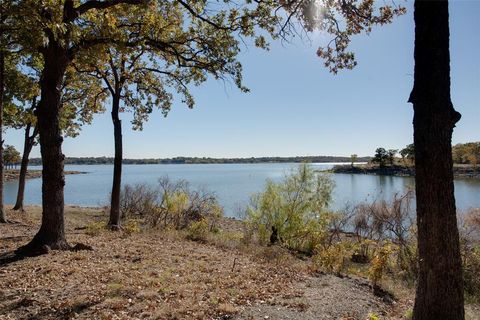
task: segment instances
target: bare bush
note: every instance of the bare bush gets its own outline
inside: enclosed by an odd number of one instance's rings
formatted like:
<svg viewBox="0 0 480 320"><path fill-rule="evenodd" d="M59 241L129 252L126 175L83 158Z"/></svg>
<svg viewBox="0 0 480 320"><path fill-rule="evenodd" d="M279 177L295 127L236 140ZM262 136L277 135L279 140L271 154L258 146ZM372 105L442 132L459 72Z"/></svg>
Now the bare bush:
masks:
<svg viewBox="0 0 480 320"><path fill-rule="evenodd" d="M123 219L127 219L132 218L136 216L146 216L151 214L159 204L159 194L157 190L148 185L144 184L137 184L135 185L127 185L122 189L121 194L120 207L121 215Z"/></svg>
<svg viewBox="0 0 480 320"><path fill-rule="evenodd" d="M404 244L409 240L411 228L415 221L411 206L413 198L413 190L409 190L404 193L395 193L393 199L390 203L384 200L378 201L374 201L370 203L362 203L356 206L353 222L353 227L356 234L359 238L368 239L378 241L389 239L398 244Z"/></svg>
<svg viewBox="0 0 480 320"><path fill-rule="evenodd" d="M389 242L398 248L395 252L398 267L405 272L408 278L415 278L417 266L415 221L411 203L414 197L414 190L408 190L403 193L396 193L390 203L384 200L367 203L362 203L356 206L352 221L352 228L357 239L359 246L356 256L359 261L367 262L372 254L373 247L383 242Z"/></svg>
<svg viewBox="0 0 480 320"><path fill-rule="evenodd" d="M474 209L470 209L465 215L459 215L459 227L461 248L464 277L464 282L465 290L469 297L477 302L480 301L480 208L476 208Z"/></svg>
<svg viewBox="0 0 480 320"><path fill-rule="evenodd" d="M179 230L188 228L194 222L205 221L208 225L209 230L213 229L217 223L219 218L223 215L223 211L216 198L215 194L202 189L198 190L192 190L187 181L181 180L173 182L167 177L161 177L157 187L150 186L145 184L127 185L123 188L121 195L121 211L122 217L127 218L137 217L143 219L146 226L153 228L171 228Z"/></svg>
<svg viewBox="0 0 480 320"><path fill-rule="evenodd" d="M349 203L346 203L343 209L337 212L334 212L330 214L329 222L328 226L329 230L329 235L327 239L327 245L331 245L337 242L340 242L346 239L343 237L348 233L347 230L351 224L351 222L355 215L355 206L353 206Z"/></svg>

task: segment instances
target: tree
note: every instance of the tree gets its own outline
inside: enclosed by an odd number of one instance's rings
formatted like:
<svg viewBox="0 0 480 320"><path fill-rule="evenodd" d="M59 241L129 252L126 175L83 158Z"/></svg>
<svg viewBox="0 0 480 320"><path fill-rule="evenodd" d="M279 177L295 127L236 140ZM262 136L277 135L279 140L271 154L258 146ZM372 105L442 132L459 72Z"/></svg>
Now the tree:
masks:
<svg viewBox="0 0 480 320"><path fill-rule="evenodd" d="M464 319L464 305L462 271L460 255L453 182L453 167L451 141L454 126L462 117L453 107L450 96L449 18L448 9L448 0L415 0L415 53L414 86L408 102L413 103L414 115L413 119L416 173L415 177L417 209L419 273L413 318L417 320L430 319ZM347 51L351 36L363 31L370 32L372 23L379 22L372 15L374 1L326 1L320 11L315 9L315 1L298 1L287 2L287 9L302 20L308 32L318 28L333 34L334 38L327 48L320 48L316 53L325 60L325 64L334 74L340 69L355 67L356 63L353 53ZM392 17L395 12L390 8L380 7L381 16ZM337 24L339 16L345 18L346 24ZM339 15L331 14L335 9ZM345 30L341 29L341 25L346 25Z"/></svg>
<svg viewBox="0 0 480 320"><path fill-rule="evenodd" d="M475 168L477 168L477 166L480 161L480 143L469 143L467 147L467 158L469 163Z"/></svg>
<svg viewBox="0 0 480 320"><path fill-rule="evenodd" d="M21 61L23 57L19 54L15 54L11 53L7 62L7 75L5 81L6 98L4 110L4 126L10 128L19 129L25 127L25 134L24 145L19 176L19 187L17 195L17 201L13 209L16 210L20 209L23 210L23 199L28 161L28 156L35 142L35 138L38 132L35 125L32 136L30 132L32 125L37 122L33 113L36 103L37 97L39 93L38 83L29 73L27 66L22 66ZM19 70L24 67L24 72ZM21 197L21 207L19 202Z"/></svg>
<svg viewBox="0 0 480 320"><path fill-rule="evenodd" d="M24 137L24 145L19 176L18 188L16 201L13 210L17 210L24 211L23 207L26 178L30 153L33 147L36 143L36 139L38 134L38 129L35 124L33 128L33 132L31 132L34 117L28 116L26 116L33 120L29 120L26 121ZM36 103L36 98L32 102L31 113L35 109Z"/></svg>
<svg viewBox="0 0 480 320"><path fill-rule="evenodd" d="M414 320L433 319L464 319L464 303L462 269L454 192L452 150L451 141L453 129L462 116L454 109L450 96L449 14L447 0L439 1L424 1L416 0L414 16L415 22L415 42L414 57L415 61L414 84L409 100L413 104L414 114L413 120L415 153L415 184L417 204L417 217L419 264L419 274L413 316Z"/></svg>
<svg viewBox="0 0 480 320"><path fill-rule="evenodd" d="M0 223L4 223L8 222L4 210L4 200L3 196L4 182L3 145L3 118L5 99L6 57L10 46L8 34L12 32L9 19L11 7L10 5L10 1L2 1L0 4Z"/></svg>
<svg viewBox="0 0 480 320"><path fill-rule="evenodd" d="M363 33L370 33L374 25L384 25L392 22L394 17L404 14L406 12L405 8L396 4L393 0L389 5L387 1L382 1L379 6L374 0L328 0L324 1L306 0L279 0L279 2L287 12L287 18L283 20L283 24L280 30L280 34L284 36L294 33L300 33L294 22L295 17L300 22L302 31L311 32L318 30L329 34L333 39L325 46L317 49L317 55L324 60L325 66L334 74L343 69L353 69L357 64L353 51L348 51L351 37Z"/></svg>
<svg viewBox="0 0 480 320"><path fill-rule="evenodd" d="M351 166L353 167L355 162L357 161L358 157L358 155L357 154L353 154L350 156L351 160Z"/></svg>
<svg viewBox="0 0 480 320"><path fill-rule="evenodd" d="M375 152L375 154L372 160L371 161L375 163L378 163L381 168L385 167L385 164L390 160L390 156L388 151L384 148L377 148Z"/></svg>
<svg viewBox="0 0 480 320"><path fill-rule="evenodd" d="M258 233L261 242L273 244L279 242L292 249L296 250L312 252L319 243L320 238L324 236L327 232L328 219L331 218L327 209L330 202L334 184L328 175L318 174L308 164L303 164L289 174L279 183L268 180L264 191L252 196L250 203L246 210L246 223Z"/></svg>
<svg viewBox="0 0 480 320"><path fill-rule="evenodd" d="M15 20L18 28L15 33L19 44L24 50L41 54L43 61L43 67L40 79L41 96L36 110L40 140L40 145L43 164L42 179L42 225L30 243L16 251L22 254L33 254L44 251L42 247L47 246L53 249L68 249L64 228L64 160L60 122L61 100L61 88L67 70L73 61L87 52L92 53L100 46L120 45L126 48L132 48L146 46L158 55L171 54L171 58L164 60L170 64L180 64L196 70L198 79L202 79L208 71L217 79L226 76L232 76L237 85L243 87L241 83L241 66L236 59L239 49L240 41L234 36L254 37L256 45L265 47L264 37L255 37L255 24L271 32L272 25L278 21L270 15L271 3L259 1L254 4L238 6L232 1L225 1L224 5L231 5L227 10L213 10L210 1L193 2L181 1L118 0L104 1L89 0L80 2L72 0L39 2L35 0L20 0L15 10ZM190 38L182 39L196 54L181 58L184 51L179 51L174 43L155 38L158 30L156 26L170 16L172 11L177 13L178 23L173 25L169 33L174 40L177 30L183 28L204 30L214 41L208 45L214 53L216 48L228 47L230 55L221 55L226 69L196 69L191 64L205 49ZM125 18L125 10L138 17L149 17L132 23Z"/></svg>
<svg viewBox="0 0 480 320"><path fill-rule="evenodd" d="M415 155L415 151L414 144L409 144L404 148L400 150L400 154L402 158L403 163L406 164L406 160L407 160L411 163L414 163Z"/></svg>
<svg viewBox="0 0 480 320"><path fill-rule="evenodd" d="M30 152L37 143L38 129L35 113L39 92L39 81L42 62L38 57L23 57L19 55L9 55L16 62L11 64L6 79L7 103L5 109L5 126L15 129L24 129L24 145L23 149L16 202L13 209L23 211L24 192ZM84 76L77 74L74 69L70 67L67 71L62 92L62 108L60 118L61 129L64 137L74 137L78 135L81 125L92 122L92 114L103 111L102 104L107 95L100 86L98 79L88 79Z"/></svg>
<svg viewBox="0 0 480 320"><path fill-rule="evenodd" d="M0 65L0 223L6 223L7 221L4 209L3 189L4 181L3 146L3 110L4 102L5 64L4 39L3 20L4 22L3 13L3 6L4 5L0 4Z"/></svg>
<svg viewBox="0 0 480 320"><path fill-rule="evenodd" d="M480 142L470 142L465 144L460 143L453 146L452 151L453 159L454 163L465 164L471 164L476 168L480 159Z"/></svg>
<svg viewBox="0 0 480 320"><path fill-rule="evenodd" d="M183 100L191 109L194 105L194 101L188 89L188 84L198 85L206 80L208 75L218 78L231 77L240 90L248 91L242 84L239 65L234 58L238 52L237 41L230 33L237 28L236 22L226 27L230 32L218 32L219 27L206 22L202 19L194 19L187 28L183 27L184 22L182 6L161 6L157 5L153 11L156 15L161 14L166 17L160 21L152 20L152 13L148 11L130 10L123 12L122 16L131 23L156 31L143 34L145 42L134 47L124 46L104 46L99 49L104 53L101 59L92 60L79 58L77 70L102 80L111 97L112 105L111 113L114 130L115 153L109 224L111 229L120 229L120 198L123 144L122 139L122 128L119 113L123 111L134 111L133 129L142 130L142 125L154 108L158 107L166 116L172 105L173 96L167 89L174 90L182 96ZM128 30L122 37L129 39ZM257 46L265 47L260 41ZM144 21L151 21L150 25ZM233 15L233 21L237 20Z"/></svg>
<svg viewBox="0 0 480 320"><path fill-rule="evenodd" d="M156 105L162 109L165 116L170 108L172 96L164 89L160 73L155 74L143 59L147 50L128 50L115 48L106 48L105 61L92 63L84 62L87 68L82 70L77 68L78 72L87 74L103 81L106 90L110 93L111 103L111 114L114 130L114 142L115 150L113 180L112 186L109 225L111 229L116 230L120 229L120 203L121 179L123 152L122 131L121 121L119 115L120 111L133 110L135 114L133 124L135 129L141 129L143 123Z"/></svg>
<svg viewBox="0 0 480 320"><path fill-rule="evenodd" d="M394 165L395 156L398 152L398 150L396 149L389 149L388 152L388 163L389 161L390 165Z"/></svg>
<svg viewBox="0 0 480 320"><path fill-rule="evenodd" d="M21 159L20 152L18 152L14 146L10 145L6 145L4 149L3 160L3 161L7 168L9 167L12 168L17 165L20 161Z"/></svg>

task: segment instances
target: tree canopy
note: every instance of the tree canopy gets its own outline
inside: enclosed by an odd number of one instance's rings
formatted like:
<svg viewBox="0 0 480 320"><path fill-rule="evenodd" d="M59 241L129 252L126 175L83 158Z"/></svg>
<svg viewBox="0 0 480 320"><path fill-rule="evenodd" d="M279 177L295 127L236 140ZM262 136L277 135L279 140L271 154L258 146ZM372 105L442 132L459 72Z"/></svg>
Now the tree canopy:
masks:
<svg viewBox="0 0 480 320"><path fill-rule="evenodd" d="M21 159L20 152L16 150L15 146L10 145L6 145L5 144L3 158L4 156L4 164L8 166L12 166L17 164L19 163Z"/></svg>

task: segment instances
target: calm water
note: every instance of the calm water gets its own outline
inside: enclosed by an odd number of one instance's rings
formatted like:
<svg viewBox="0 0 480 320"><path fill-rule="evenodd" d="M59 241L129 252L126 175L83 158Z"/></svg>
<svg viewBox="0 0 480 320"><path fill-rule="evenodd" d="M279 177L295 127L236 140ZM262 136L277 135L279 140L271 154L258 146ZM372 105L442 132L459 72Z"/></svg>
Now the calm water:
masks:
<svg viewBox="0 0 480 320"><path fill-rule="evenodd" d="M159 177L167 175L172 179L187 179L193 187L200 187L205 188L216 193L228 216L234 216L240 206L247 204L252 193L261 191L267 178L278 181L287 173L296 168L299 164L195 164L191 165L123 165L123 184L145 183L155 185ZM394 193L401 192L406 188L413 187L413 177L401 177L343 174L333 174L332 177L336 184L332 209L340 209L348 202L354 204L362 201L376 199L391 199ZM69 165L65 169L87 172L87 174L66 175L65 202L68 204L84 206L100 206L108 203L108 196L111 188L113 165ZM458 209L462 211L472 207L480 207L480 180L466 179L457 179L455 183L455 192ZM25 204L41 204L41 179L27 180L25 199ZM5 200L7 204L14 204L16 196L17 181L5 183ZM326 169L331 168L332 164L311 164L316 169Z"/></svg>

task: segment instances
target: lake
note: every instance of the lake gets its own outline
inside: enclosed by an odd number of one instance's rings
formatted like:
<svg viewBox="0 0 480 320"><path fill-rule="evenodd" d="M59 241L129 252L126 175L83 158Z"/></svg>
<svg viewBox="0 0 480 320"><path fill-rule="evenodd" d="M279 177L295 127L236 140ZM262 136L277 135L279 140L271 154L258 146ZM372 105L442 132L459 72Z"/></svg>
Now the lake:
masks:
<svg viewBox="0 0 480 320"><path fill-rule="evenodd" d="M206 189L215 192L227 216L236 216L239 207L245 206L248 202L251 194L262 190L265 184L266 179L277 181L281 180L285 174L298 167L299 164L271 163L267 164L179 164L157 165L123 165L122 184L145 183L155 185L160 177L167 175L173 180L180 179L188 180L193 187ZM383 199L390 200L395 192L400 192L414 185L414 179L410 177L381 176L352 174L331 174L336 186L334 190L332 209L340 209L348 202L355 204L366 200ZM65 204L84 206L102 206L108 204L108 196L111 190L113 165L67 165L64 169L87 172L87 174L66 175ZM455 184L455 194L457 202L457 208L461 211L465 211L472 207L480 207L480 180L470 179L456 179ZM25 204L41 204L41 179L33 179L26 182ZM5 182L4 196L6 204L11 204L15 202L18 185L17 181ZM311 165L314 169L322 170L331 168L334 164L316 163ZM31 165L30 169L41 169Z"/></svg>

